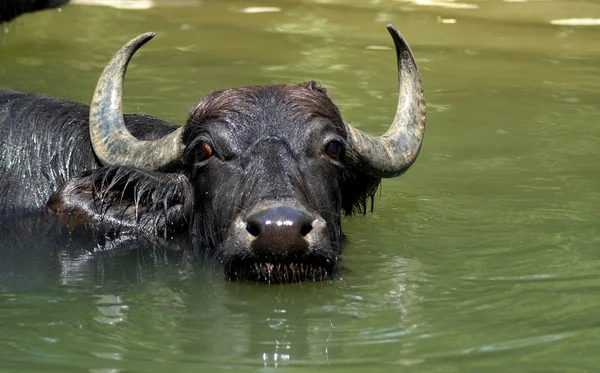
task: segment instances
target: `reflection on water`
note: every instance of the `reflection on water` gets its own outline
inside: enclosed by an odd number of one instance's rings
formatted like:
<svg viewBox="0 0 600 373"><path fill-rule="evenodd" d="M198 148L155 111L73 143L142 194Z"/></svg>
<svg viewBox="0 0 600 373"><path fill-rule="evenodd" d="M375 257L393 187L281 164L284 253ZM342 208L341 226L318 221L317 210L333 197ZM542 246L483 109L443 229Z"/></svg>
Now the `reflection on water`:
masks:
<svg viewBox="0 0 600 373"><path fill-rule="evenodd" d="M385 372L398 369L426 371L597 371L598 329L597 315L600 262L597 255L600 196L598 166L600 71L595 20L600 10L599 2L542 1L299 1L252 3L244 1L203 1L196 4L155 0L148 9L129 10L73 4L63 9L25 16L7 27L9 32L0 36L0 84L19 90L44 93L88 102L100 71L117 47L134 35L154 29L158 36L136 56L129 70L125 90L126 111L147 113L182 123L189 108L208 91L229 86L319 79L339 105L346 120L372 133L383 133L393 114L397 96L394 57L385 23L395 23L409 41L422 71L429 114L425 145L415 166L403 177L384 181L373 213L343 219L348 238L341 277L332 282L267 286L252 283L224 281L220 269L205 266L183 241L160 245L136 243L121 251L101 251L93 240L33 216L0 223L0 371L119 372L253 371L290 366L304 371Z"/></svg>
<svg viewBox="0 0 600 373"><path fill-rule="evenodd" d="M119 9L127 9L142 10L157 7L170 7L174 6L183 7L192 7L201 5L202 1L200 0L171 0L167 1L145 0L70 0L70 4L77 5L107 6Z"/></svg>
<svg viewBox="0 0 600 373"><path fill-rule="evenodd" d="M467 3L457 2L453 0L447 1L425 0L404 0L407 2L412 3L416 5L421 6L437 7L455 9L477 9L479 5L472 3Z"/></svg>
<svg viewBox="0 0 600 373"><path fill-rule="evenodd" d="M3 240L0 249L0 282L4 317L6 321L12 320L31 333L39 333L45 341L57 346L56 361L68 360L68 351L74 347L69 335L76 329L99 331L109 327L100 338L95 333L79 335L78 342L93 349L90 353L101 360L130 361L136 364L148 354L161 361L172 355L190 356L195 362L206 361L212 364L230 364L232 359L239 359L234 365L249 363L273 367L291 364L325 363L332 359L354 361L372 360L365 352L371 344L392 343L413 330L405 321L417 301L414 279L421 272L418 262L397 258L387 266L365 269L382 277L378 283L357 285L343 278L335 282L269 286L251 283L231 283L224 281L220 271L203 265L193 254L187 255L173 248L133 246L118 252L97 250L97 243L67 232L54 222L38 216L1 224ZM52 307L34 323L19 323L20 314L12 314L12 310L33 307ZM6 342L11 347L27 342L21 334L10 337ZM12 349L14 354L9 361L15 362L28 355ZM359 348L364 357L359 359L346 351ZM100 352L92 345L97 344L111 347ZM203 352L199 359L193 358L199 350ZM138 340L143 335L154 336Z"/></svg>

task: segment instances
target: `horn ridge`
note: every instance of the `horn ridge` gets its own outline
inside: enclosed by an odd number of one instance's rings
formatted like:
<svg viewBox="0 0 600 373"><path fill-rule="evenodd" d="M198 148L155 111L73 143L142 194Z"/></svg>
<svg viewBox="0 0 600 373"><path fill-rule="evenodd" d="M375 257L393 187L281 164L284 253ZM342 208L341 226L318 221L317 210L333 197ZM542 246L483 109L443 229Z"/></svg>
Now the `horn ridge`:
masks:
<svg viewBox="0 0 600 373"><path fill-rule="evenodd" d="M106 66L98 81L90 107L89 129L92 146L97 157L103 165L114 165L131 166L143 169L155 170L180 159L184 146L181 138L182 128L156 140L146 141L135 138L128 130L123 119L122 100L122 93L124 78L129 61L138 49L155 36L152 31L141 35L131 40L120 49Z"/></svg>
<svg viewBox="0 0 600 373"><path fill-rule="evenodd" d="M385 178L398 176L406 171L416 160L422 144L425 125L426 111L423 89L420 74L413 55L406 41L398 30L392 25L388 25L387 28L395 44L398 69L398 102L394 119L387 131L381 136L376 137L365 133L346 123L346 127L348 134L349 150L348 154L350 162L357 168L374 177Z"/></svg>

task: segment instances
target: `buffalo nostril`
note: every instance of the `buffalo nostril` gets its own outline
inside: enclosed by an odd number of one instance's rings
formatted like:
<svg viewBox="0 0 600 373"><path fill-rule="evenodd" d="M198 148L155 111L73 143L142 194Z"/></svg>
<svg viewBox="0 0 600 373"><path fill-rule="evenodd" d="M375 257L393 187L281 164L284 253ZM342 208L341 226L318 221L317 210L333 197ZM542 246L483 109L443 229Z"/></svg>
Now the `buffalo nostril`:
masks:
<svg viewBox="0 0 600 373"><path fill-rule="evenodd" d="M253 222L248 222L246 228L247 232L251 234L252 236L257 237L260 235L261 231L261 229L259 225Z"/></svg>
<svg viewBox="0 0 600 373"><path fill-rule="evenodd" d="M304 224L303 224L300 230L300 234L304 237L310 233L312 231L313 227L311 223L306 223Z"/></svg>
<svg viewBox="0 0 600 373"><path fill-rule="evenodd" d="M270 253L282 253L299 252L307 250L309 245L307 240L309 233L314 230L313 223L315 218L304 211L291 206L282 205L268 208L252 213L246 218L245 229L252 237L251 247L255 252Z"/></svg>

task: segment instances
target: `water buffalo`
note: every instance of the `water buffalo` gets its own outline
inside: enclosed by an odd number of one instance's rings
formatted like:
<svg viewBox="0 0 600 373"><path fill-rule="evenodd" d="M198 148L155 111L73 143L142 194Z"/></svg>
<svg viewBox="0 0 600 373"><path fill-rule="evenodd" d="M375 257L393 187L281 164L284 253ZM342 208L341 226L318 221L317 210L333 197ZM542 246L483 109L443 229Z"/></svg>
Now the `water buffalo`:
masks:
<svg viewBox="0 0 600 373"><path fill-rule="evenodd" d="M32 12L45 9L58 7L66 4L70 0L0 0L0 23L5 22L9 22L23 13Z"/></svg>
<svg viewBox="0 0 600 373"><path fill-rule="evenodd" d="M230 88L211 92L191 108L185 125L179 126L146 115L122 113L122 88L127 64L137 49L153 37L152 33L143 34L127 43L111 60L100 77L90 106L51 97L0 89L0 217L44 209L74 229L85 229L112 243L141 237L167 240L184 235L191 238L195 250L223 266L227 279L251 279L268 282L290 282L331 278L339 267L342 244L341 214L366 210L366 201L373 196L382 178L399 176L414 163L421 147L425 123L425 105L420 75L409 47L397 29L389 24L388 29L395 43L398 68L399 98L395 117L386 133L378 137L369 135L346 123L324 89L314 82Z"/></svg>

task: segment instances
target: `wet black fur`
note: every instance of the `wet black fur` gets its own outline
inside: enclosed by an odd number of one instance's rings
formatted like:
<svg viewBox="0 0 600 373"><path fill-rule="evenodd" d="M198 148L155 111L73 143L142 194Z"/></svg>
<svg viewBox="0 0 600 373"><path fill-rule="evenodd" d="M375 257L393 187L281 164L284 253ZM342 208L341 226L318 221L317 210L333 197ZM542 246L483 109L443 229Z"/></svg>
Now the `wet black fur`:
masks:
<svg viewBox="0 0 600 373"><path fill-rule="evenodd" d="M221 263L230 279L249 278L267 281L284 282L330 278L339 266L342 241L341 212L365 211L367 199L375 193L380 181L347 166L343 152L336 160L326 155L324 149L331 140L344 144L346 135L340 112L323 89L313 82L296 85L280 85L235 88L213 92L192 108L182 137L187 148L180 162L160 172L147 171L126 167L103 167L94 156L88 133L88 107L81 104L43 96L0 90L0 214L5 215L45 207L73 228L81 225L101 236L111 237L143 235L168 238L181 232L191 237L198 253L216 263ZM264 203L282 200L294 201L313 213L319 214L327 223L327 237L308 255L299 256L280 254L264 257L255 257L229 232L236 217ZM157 138L175 129L171 124L149 116L128 115L125 122L135 136L142 139ZM213 156L207 159L201 157L204 143L213 148Z"/></svg>
<svg viewBox="0 0 600 373"><path fill-rule="evenodd" d="M0 23L10 21L22 14L50 8L58 7L66 4L70 0L0 0Z"/></svg>
<svg viewBox="0 0 600 373"><path fill-rule="evenodd" d="M171 238L177 232L186 229L191 219L193 200L192 186L184 175L176 173L161 173L121 166L109 166L87 171L70 180L51 196L46 205L46 209L55 213L74 228L82 224L87 226L90 230L112 237L135 234L135 236L161 236L166 239Z"/></svg>
<svg viewBox="0 0 600 373"><path fill-rule="evenodd" d="M0 215L20 213L40 209L59 187L79 173L101 167L93 152L90 141L88 125L89 107L83 104L37 94L26 94L0 88ZM125 115L125 122L132 133L137 137L143 139L156 139L176 129L172 124L150 116L136 115Z"/></svg>
<svg viewBox="0 0 600 373"><path fill-rule="evenodd" d="M196 188L196 201L203 201L196 205L194 216L202 218L195 220L193 230L203 246L216 248L206 252L224 264L230 277L235 278L248 276L262 278L266 269L260 262L287 263L277 275L290 276L290 265L303 263L308 266L300 275L314 279L323 277L323 267L326 275L339 264L342 239L340 212L364 211L366 199L374 194L380 179L374 179L347 167L343 158L333 160L324 154L324 147L331 141L345 142L346 134L341 116L337 108L327 96L325 90L313 82L298 85L278 85L263 87L246 87L217 91L210 94L194 108L190 114L184 135L184 142L190 144L183 159L192 181ZM241 249L233 236L228 234L232 219L266 200L292 199L324 218L327 223L329 238L312 257L297 258L293 257L256 258ZM214 147L216 155L208 161L196 163L195 156L204 141Z"/></svg>

